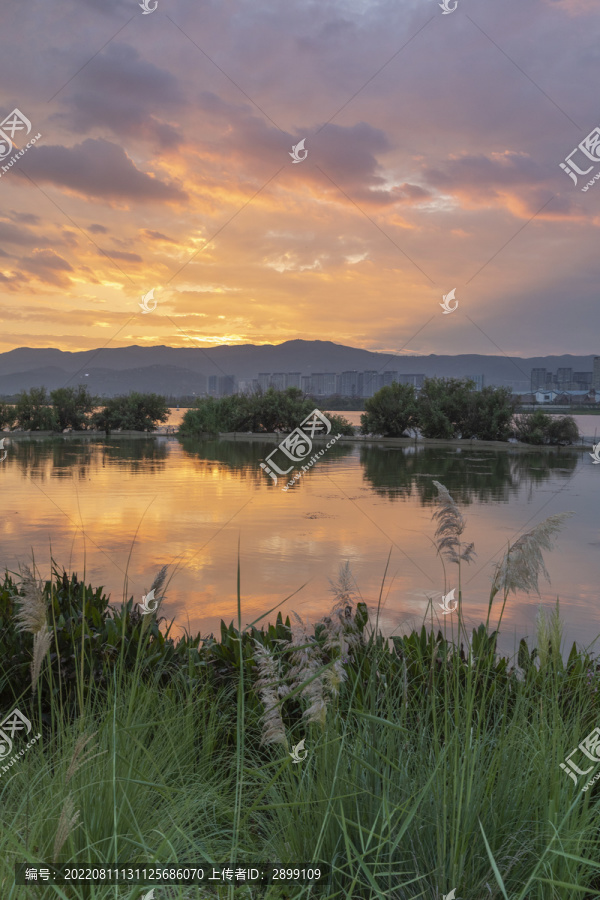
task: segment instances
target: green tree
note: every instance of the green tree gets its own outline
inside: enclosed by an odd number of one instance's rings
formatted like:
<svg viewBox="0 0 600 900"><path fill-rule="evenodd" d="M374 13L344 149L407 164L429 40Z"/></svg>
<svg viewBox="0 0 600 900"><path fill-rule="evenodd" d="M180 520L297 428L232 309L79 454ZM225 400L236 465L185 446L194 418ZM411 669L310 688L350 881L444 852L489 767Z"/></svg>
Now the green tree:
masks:
<svg viewBox="0 0 600 900"><path fill-rule="evenodd" d="M81 385L76 388L62 388L52 391L50 395L60 430L70 427L75 430L81 430L89 424L88 414L92 413L99 399L89 394L87 386Z"/></svg>
<svg viewBox="0 0 600 900"><path fill-rule="evenodd" d="M119 428L124 430L147 431L153 430L159 422L165 422L169 416L169 410L165 398L154 393L145 393L133 392L128 395L119 396L109 399L103 408L92 415L91 422L94 426L104 429L107 434L112 430Z"/></svg>
<svg viewBox="0 0 600 900"><path fill-rule="evenodd" d="M207 397L197 399L194 407L187 410L183 417L179 431L184 436L191 436L204 433L215 434L230 432L251 430L252 415L248 398L244 395L233 395L221 398Z"/></svg>
<svg viewBox="0 0 600 900"><path fill-rule="evenodd" d="M472 437L469 433L470 403L474 382L469 379L459 379L425 378L417 400L419 430L424 438L449 439L460 437Z"/></svg>
<svg viewBox="0 0 600 900"><path fill-rule="evenodd" d="M0 402L0 430L4 429L5 427L12 428L16 419L16 410L14 405Z"/></svg>
<svg viewBox="0 0 600 900"><path fill-rule="evenodd" d="M516 402L510 389L506 387L494 387L488 386L479 391L471 391L468 399L464 417L461 426L461 437L466 438L474 437L480 440L493 441L507 441L512 431L512 423Z"/></svg>
<svg viewBox="0 0 600 900"><path fill-rule="evenodd" d="M417 425L417 404L415 390L412 385L393 382L391 385L383 387L365 402L366 413L361 416L361 430L363 434L371 433L380 434L387 437L401 437L410 429L415 429Z"/></svg>
<svg viewBox="0 0 600 900"><path fill-rule="evenodd" d="M55 430L58 426L55 412L50 404L45 387L40 387L21 392L18 396L15 408L15 415L18 426L24 430Z"/></svg>

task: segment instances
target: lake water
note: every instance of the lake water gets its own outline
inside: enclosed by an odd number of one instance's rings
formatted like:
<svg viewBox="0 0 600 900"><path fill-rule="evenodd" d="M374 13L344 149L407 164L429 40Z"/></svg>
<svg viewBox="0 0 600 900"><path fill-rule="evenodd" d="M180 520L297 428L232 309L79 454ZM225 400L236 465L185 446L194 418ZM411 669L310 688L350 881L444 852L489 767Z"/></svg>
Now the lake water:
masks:
<svg viewBox="0 0 600 900"><path fill-rule="evenodd" d="M485 619L491 572L509 542L553 513L575 511L559 536L555 552L545 556L552 583L540 582L541 596L511 595L503 620L504 649L512 649L515 636L532 635L539 602L549 609L559 595L569 639L588 644L600 631L598 580L600 557L600 467L594 466L588 454L570 450L529 452L446 447L386 448L379 445L336 444L286 494L258 466L275 445L270 441L203 441L160 436L147 439L41 439L11 443L8 457L0 466L2 493L1 564L14 571L33 554L43 576L49 576L51 553L61 565L109 591L113 602L120 601L127 571L127 595L141 601L160 566L167 563L175 570L162 613L194 631L216 631L220 618L235 619L238 546L241 569L242 617L245 625L279 604L285 615L293 609L306 618L316 619L330 609L329 578L335 578L340 564L349 559L361 598L375 611L380 593L383 606L380 621L388 633L420 625L430 596L438 603L444 591L456 586L456 567L447 563L448 583L431 542L436 493L433 478L445 484L460 505L467 520L465 539L474 541L478 556L463 572L464 611L468 622L475 626ZM442 625L451 628L455 616L443 616L436 605ZM381 585L390 553L387 579Z"/></svg>

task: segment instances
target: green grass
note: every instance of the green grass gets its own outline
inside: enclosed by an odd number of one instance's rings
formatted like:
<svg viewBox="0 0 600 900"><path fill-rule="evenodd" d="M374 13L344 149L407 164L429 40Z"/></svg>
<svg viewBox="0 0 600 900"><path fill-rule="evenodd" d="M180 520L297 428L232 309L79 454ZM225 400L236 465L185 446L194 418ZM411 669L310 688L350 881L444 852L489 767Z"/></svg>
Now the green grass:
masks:
<svg viewBox="0 0 600 900"><path fill-rule="evenodd" d="M324 727L302 721L303 699L299 691L281 703L289 745L306 738L307 760L294 765L284 744L261 745L261 707L251 683L256 677L250 656L240 667L240 630L231 627L222 642L207 642L194 657L189 646L174 667L170 656L152 667L142 665L156 641L150 628L142 632L136 657L121 654L106 666L107 679L89 679L80 665L74 665L73 705L50 692L51 668L45 664L35 697L28 690L13 700L44 736L0 780L0 895L4 898L139 898L151 887L16 887L13 883L13 862L51 863L60 816L69 795L79 816L60 853L60 860L86 866L134 860L214 865L231 861L331 864L332 882L311 888L221 889L221 897L318 898L440 898L454 887L460 900L499 898L545 900L600 897L598 853L600 798L596 786L583 795L557 765L599 722L596 664L587 654L574 651L566 663L553 646L536 662L523 642L518 665L495 654L495 636L483 627L472 636L472 648L463 659L450 639L427 628L390 642L368 628L345 668L346 679L337 698L329 698ZM156 888L155 899L218 896L192 887ZM92 733L72 777L67 774L78 738ZM3 687L11 671L3 656ZM251 651L248 629L241 644Z"/></svg>

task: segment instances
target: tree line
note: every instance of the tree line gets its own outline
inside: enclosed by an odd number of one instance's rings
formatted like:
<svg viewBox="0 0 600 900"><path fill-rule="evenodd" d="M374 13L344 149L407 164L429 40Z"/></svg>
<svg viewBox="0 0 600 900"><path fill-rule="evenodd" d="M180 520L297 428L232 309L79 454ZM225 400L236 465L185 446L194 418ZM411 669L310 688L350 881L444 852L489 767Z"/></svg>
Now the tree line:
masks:
<svg viewBox="0 0 600 900"><path fill-rule="evenodd" d="M291 387L281 391L269 386L267 390L258 390L252 394L236 394L220 398L207 397L198 399L193 407L184 414L179 430L183 436L196 436L204 433L215 434L231 432L259 432L292 431L315 409L315 399L307 398L299 388ZM354 435L354 428L344 417L327 414L332 424L332 431L346 435Z"/></svg>
<svg viewBox="0 0 600 900"><path fill-rule="evenodd" d="M573 418L568 416L560 417L549 416L541 410L515 417L517 402L509 388L488 386L479 391L474 390L475 384L471 379L442 378L425 378L418 395L413 385L394 383L384 387L365 402L366 413L361 416L361 433L366 434L377 434L389 437L401 437L419 433L422 437L440 439L472 438L488 441L506 441L511 437L530 444L571 444L579 439L579 431Z"/></svg>
<svg viewBox="0 0 600 900"><path fill-rule="evenodd" d="M67 429L82 431L93 428L104 430L107 434L116 429L143 431L151 431L159 424L168 420L169 408L164 397L154 393L132 393L107 399L103 399L90 394L86 385L73 388L58 388L48 395L44 387L32 388L19 394L14 405L0 402L0 428L17 428L27 431L63 431Z"/></svg>

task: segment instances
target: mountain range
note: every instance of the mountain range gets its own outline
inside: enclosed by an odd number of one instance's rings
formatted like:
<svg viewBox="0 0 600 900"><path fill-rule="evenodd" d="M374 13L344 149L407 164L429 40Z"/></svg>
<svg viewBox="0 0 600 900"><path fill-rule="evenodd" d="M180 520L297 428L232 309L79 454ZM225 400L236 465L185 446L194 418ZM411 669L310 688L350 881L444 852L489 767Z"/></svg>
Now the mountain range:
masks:
<svg viewBox="0 0 600 900"><path fill-rule="evenodd" d="M560 366L590 373L593 368L593 355L583 356L565 355L527 358L477 354L412 356L385 354L346 346L329 341L292 340L276 345L222 345L209 349L160 346L146 347L100 348L88 351L72 352L49 348L19 348L0 354L0 396L10 396L33 387L44 386L49 390L64 386L88 385L91 392L103 396L127 393L132 390L154 392L174 396L205 392L208 376L232 375L239 380L252 381L259 373L298 372L305 375L321 372L367 371L372 370L445 377L484 376L486 385L507 386L518 392L529 391L531 368L543 367L554 373Z"/></svg>

